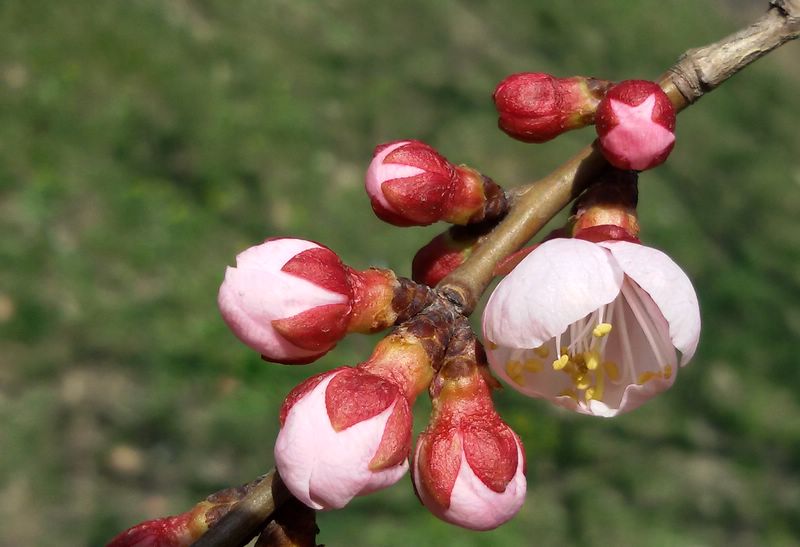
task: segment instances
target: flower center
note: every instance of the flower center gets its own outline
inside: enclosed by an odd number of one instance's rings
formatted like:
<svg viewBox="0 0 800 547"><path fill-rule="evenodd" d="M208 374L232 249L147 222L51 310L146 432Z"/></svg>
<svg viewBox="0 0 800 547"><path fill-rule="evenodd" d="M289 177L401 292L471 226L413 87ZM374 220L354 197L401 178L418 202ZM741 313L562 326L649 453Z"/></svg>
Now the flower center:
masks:
<svg viewBox="0 0 800 547"><path fill-rule="evenodd" d="M513 350L504 368L510 379L519 385L545 385L544 378L536 381L527 374L552 370L564 375L554 385L554 395L569 397L586 407L593 399L615 407L619 403L626 387L633 384L643 385L655 379L671 379L676 352L669 338L668 327L644 292L627 280L623 283L621 294L613 301L573 323L561 334L535 349Z"/></svg>

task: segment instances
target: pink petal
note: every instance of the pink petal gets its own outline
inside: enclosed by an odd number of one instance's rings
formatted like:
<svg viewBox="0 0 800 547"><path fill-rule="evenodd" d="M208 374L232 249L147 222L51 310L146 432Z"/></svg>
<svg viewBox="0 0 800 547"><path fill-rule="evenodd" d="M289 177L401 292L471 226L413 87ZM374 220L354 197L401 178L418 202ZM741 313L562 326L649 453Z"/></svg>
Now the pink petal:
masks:
<svg viewBox="0 0 800 547"><path fill-rule="evenodd" d="M394 409L394 404L374 417L351 426L340 432L336 432L331 425L327 415L325 391L330 382L337 372L322 381L311 391L291 407L276 441L275 448L276 465L287 487L302 502L315 509L334 509L344 507L354 496L393 484L406 472L408 464L404 462L400 465L377 472L370 471L369 465L379 446L387 422Z"/></svg>
<svg viewBox="0 0 800 547"><path fill-rule="evenodd" d="M368 168L366 176L366 190L370 198L380 203L387 210L397 213L397 212L386 199L383 193L381 186L385 181L400 178L411 177L423 173L423 170L413 166L389 163L384 165L384 159L394 150L409 143L411 141L400 141L386 146L377 153L373 158Z"/></svg>
<svg viewBox="0 0 800 547"><path fill-rule="evenodd" d="M701 323L697 296L689 279L677 264L661 251L642 245L621 241L598 244L610 250L622 270L644 290L648 293L660 310L669 325L669 332L673 345L682 353L681 366L685 365L692 358L699 341Z"/></svg>
<svg viewBox="0 0 800 547"><path fill-rule="evenodd" d="M527 485L523 467L524 458L518 443L517 448L517 471L502 493L494 492L477 477L468 464L462 448L461 465L450 498L450 506L446 509L430 498L426 491L418 482L418 473L414 478L416 487L421 499L428 509L443 520L473 530L491 530L510 520L519 510L524 502ZM419 449L415 457L415 468L418 464Z"/></svg>
<svg viewBox="0 0 800 547"><path fill-rule="evenodd" d="M270 241L247 250L237 256L237 266L226 268L225 278L219 290L218 303L223 318L235 335L252 348L270 358L283 359L295 359L319 354L321 352L302 349L285 340L271 325L273 320L291 317L318 306L348 303L348 296L325 289L309 281L279 269L299 251L320 246L303 240L280 239Z"/></svg>
<svg viewBox="0 0 800 547"><path fill-rule="evenodd" d="M236 256L237 267L274 271L278 271L291 259L298 254L309 249L324 248L309 240L282 237L267 240L259 245L253 246L240 253Z"/></svg>
<svg viewBox="0 0 800 547"><path fill-rule="evenodd" d="M612 162L619 168L639 170L644 170L652 167L664 161L674 145L675 137L674 133L660 124L652 120L652 114L656 104L656 95L650 95L645 101L635 107L610 98L610 106L618 121L617 125L601 138L601 144L603 148L611 153L616 161Z"/></svg>
<svg viewBox="0 0 800 547"><path fill-rule="evenodd" d="M485 339L497 345L518 348L534 348L564 332L569 325L611 301L618 295L624 277L622 271L611 258L608 252L596 244L576 239L554 239L543 243L532 252L506 277L502 280L490 297L483 315L483 331Z"/></svg>

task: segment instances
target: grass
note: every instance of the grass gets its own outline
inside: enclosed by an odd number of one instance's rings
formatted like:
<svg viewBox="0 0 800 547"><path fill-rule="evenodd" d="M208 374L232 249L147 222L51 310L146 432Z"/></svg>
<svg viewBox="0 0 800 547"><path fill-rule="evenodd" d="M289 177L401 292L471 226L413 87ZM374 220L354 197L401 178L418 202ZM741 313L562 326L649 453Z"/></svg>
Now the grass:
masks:
<svg viewBox="0 0 800 547"><path fill-rule="evenodd" d="M371 214L361 178L375 144L404 136L424 139L456 162L468 162L509 186L537 178L593 137L587 129L537 147L515 143L497 130L489 93L506 74L527 69L612 78L655 77L684 50L718 39L749 21L761 6L709 0L558 2L414 0L397 5L362 1L78 1L6 0L0 8L0 391L0 545L101 545L115 533L143 519L182 511L212 491L249 480L271 467L279 403L291 387L313 372L365 358L375 339L354 337L311 368L265 365L227 331L216 310L215 295L225 267L238 251L270 235L287 234L323 241L355 266L382 265L408 275L411 255L443 227L400 230L382 224ZM669 252L694 278L703 310L704 330L699 353L670 392L629 415L608 421L571 416L505 389L496 398L504 416L522 436L529 454L529 497L519 517L496 531L478 535L436 521L417 502L407 481L337 512L319 514L320 541L332 546L420 545L793 545L800 539L800 369L795 365L800 328L800 238L795 219L800 206L798 45L791 44L738 76L679 117L677 146L667 165L643 176L640 213L644 240ZM416 426L424 427L426 402L422 400Z"/></svg>

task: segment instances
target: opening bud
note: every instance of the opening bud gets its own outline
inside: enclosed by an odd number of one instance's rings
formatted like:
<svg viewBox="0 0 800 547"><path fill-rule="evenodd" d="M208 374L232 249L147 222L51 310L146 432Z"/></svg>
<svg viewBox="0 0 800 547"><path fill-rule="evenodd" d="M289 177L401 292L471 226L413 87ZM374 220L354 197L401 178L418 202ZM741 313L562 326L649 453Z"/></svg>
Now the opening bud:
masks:
<svg viewBox="0 0 800 547"><path fill-rule="evenodd" d="M526 494L525 459L522 444L518 437L498 415L492 405L489 388L483 373L473 366L467 375L448 379L446 367L434 382L433 412L429 426L419 437L414 458L413 477L417 494L424 505L439 518L456 525L475 530L487 530L495 528L512 518L522 506Z"/></svg>
<svg viewBox="0 0 800 547"><path fill-rule="evenodd" d="M315 242L290 238L269 239L236 255L237 267L228 267L218 295L218 304L223 318L236 336L249 346L262 354L266 360L290 364L309 363L329 351L346 334L353 296L347 268L333 251Z"/></svg>
<svg viewBox="0 0 800 547"><path fill-rule="evenodd" d="M493 94L493 99L499 115L498 126L511 137L526 142L539 143L547 141L566 131L583 127L593 122L596 109L601 98L612 84L608 81L583 77L557 78L545 73L517 73L506 78L498 85Z"/></svg>
<svg viewBox="0 0 800 547"><path fill-rule="evenodd" d="M280 413L281 428L275 444L276 465L284 482L293 495L313 509L335 509L343 507L355 496L369 493L392 485L404 475L408 468L407 458L410 451L412 420L410 406L400 385L360 368L342 367L313 377L300 384L287 396Z"/></svg>
<svg viewBox="0 0 800 547"><path fill-rule="evenodd" d="M622 82L611 88L598 106L595 123L601 151L610 164L620 169L642 171L659 165L665 161L674 146L675 110L667 95L656 83L642 80L629 80Z"/></svg>
<svg viewBox="0 0 800 547"><path fill-rule="evenodd" d="M465 228L456 226L437 236L419 250L414 257L412 263L412 280L433 287L464 262L471 253L482 232L477 233L469 227Z"/></svg>
<svg viewBox="0 0 800 547"><path fill-rule="evenodd" d="M415 140L391 142L377 146L366 175L366 188L375 214L384 221L397 226L425 226L441 220L462 225L506 213L507 204L504 193L493 181L467 166L455 166L429 145Z"/></svg>

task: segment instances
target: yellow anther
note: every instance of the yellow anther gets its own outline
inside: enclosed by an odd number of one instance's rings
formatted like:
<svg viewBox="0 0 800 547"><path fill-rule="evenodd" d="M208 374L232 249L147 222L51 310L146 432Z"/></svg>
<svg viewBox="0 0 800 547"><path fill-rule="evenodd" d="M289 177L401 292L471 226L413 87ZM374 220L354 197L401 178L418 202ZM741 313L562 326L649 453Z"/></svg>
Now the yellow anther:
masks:
<svg viewBox="0 0 800 547"><path fill-rule="evenodd" d="M515 374L509 374L510 379L515 383L520 386L524 386L525 382L522 372L519 372Z"/></svg>
<svg viewBox="0 0 800 547"><path fill-rule="evenodd" d="M637 383L641 385L661 376L660 374L650 371L646 371L639 376Z"/></svg>
<svg viewBox="0 0 800 547"><path fill-rule="evenodd" d="M605 375L601 369L600 371L596 372L595 375L596 384L592 392L592 398L598 400L602 400L604 395L605 379Z"/></svg>
<svg viewBox="0 0 800 547"><path fill-rule="evenodd" d="M619 380L620 375L618 366L614 362L610 361L603 362L603 368L611 381L615 381Z"/></svg>
<svg viewBox="0 0 800 547"><path fill-rule="evenodd" d="M584 356L584 360L587 370L595 370L598 368L599 362L598 356L596 352L585 352L583 358Z"/></svg>
<svg viewBox="0 0 800 547"><path fill-rule="evenodd" d="M611 332L612 328L612 324L608 323L600 323L594 328L592 333L594 337L600 338L606 336Z"/></svg>
<svg viewBox="0 0 800 547"><path fill-rule="evenodd" d="M672 377L673 370L671 365L666 365L663 370L662 374L664 379L668 379Z"/></svg>
<svg viewBox="0 0 800 547"><path fill-rule="evenodd" d="M515 360L511 360L506 363L505 369L508 375L513 378L515 376L521 376L523 365L520 361Z"/></svg>
<svg viewBox="0 0 800 547"><path fill-rule="evenodd" d="M497 344L491 341L487 341L487 346L490 350L494 350L498 348Z"/></svg>
<svg viewBox="0 0 800 547"><path fill-rule="evenodd" d="M543 364L541 360L531 358L525 361L523 365L524 370L531 372L540 372L543 368Z"/></svg>
<svg viewBox="0 0 800 547"><path fill-rule="evenodd" d="M564 354L554 361L553 361L552 365L554 370L560 370L564 369L569 362L569 355Z"/></svg>
<svg viewBox="0 0 800 547"><path fill-rule="evenodd" d="M549 349L546 345L542 345L534 349L534 353L538 356L542 358L545 358L549 356Z"/></svg>
<svg viewBox="0 0 800 547"><path fill-rule="evenodd" d="M587 403L591 400L595 398L595 388L590 387L586 389L584 396Z"/></svg>
<svg viewBox="0 0 800 547"><path fill-rule="evenodd" d="M590 379L586 376L582 375L578 375L575 379L575 387L578 389L584 390L588 388L592 385Z"/></svg>

